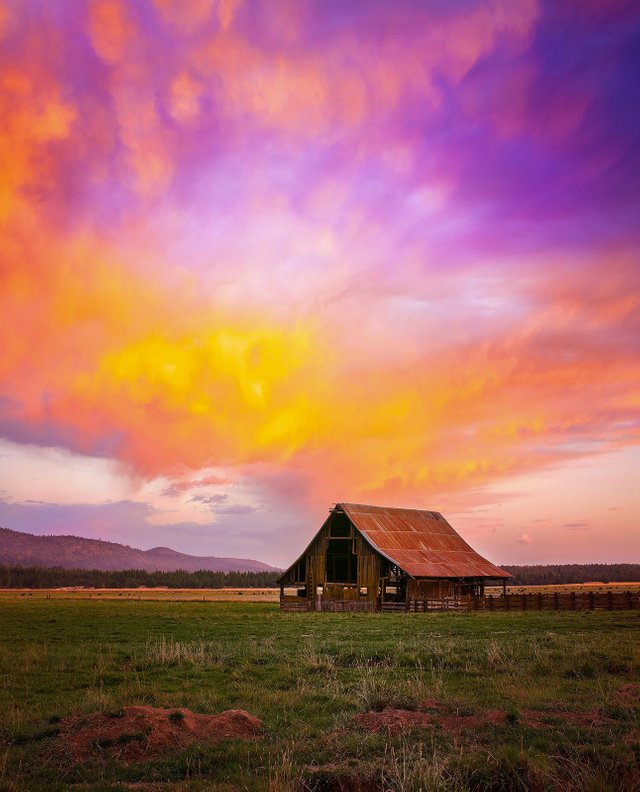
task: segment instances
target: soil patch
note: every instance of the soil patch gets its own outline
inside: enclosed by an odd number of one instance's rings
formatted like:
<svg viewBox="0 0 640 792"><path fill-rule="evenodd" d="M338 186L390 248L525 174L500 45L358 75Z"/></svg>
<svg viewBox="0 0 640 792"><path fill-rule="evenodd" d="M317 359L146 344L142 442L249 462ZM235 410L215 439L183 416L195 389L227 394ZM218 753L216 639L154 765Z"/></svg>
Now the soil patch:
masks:
<svg viewBox="0 0 640 792"><path fill-rule="evenodd" d="M423 705L429 712L422 710L413 711L397 709L386 709L378 712L370 711L356 715L353 719L356 725L366 731L374 733L385 730L395 733L415 728L440 728L449 733L455 734L465 731L475 731L489 724L496 726L519 722L533 729L546 729L556 727L560 721L584 728L597 728L611 723L611 719L596 711L553 711L521 710L513 721L505 710L488 710L478 714L468 715L460 715L445 711L444 706L435 702L424 702Z"/></svg>
<svg viewBox="0 0 640 792"><path fill-rule="evenodd" d="M563 711L559 710L541 711L524 709L520 713L520 720L529 727L537 729L553 728L558 721L571 724L579 727L586 728L600 727L611 723L611 719L606 717L597 711Z"/></svg>
<svg viewBox="0 0 640 792"><path fill-rule="evenodd" d="M640 703L640 684L627 684L618 691L619 698L628 703Z"/></svg>
<svg viewBox="0 0 640 792"><path fill-rule="evenodd" d="M102 712L73 716L61 721L57 741L60 751L69 754L76 761L98 756L126 761L139 761L185 748L195 742L206 742L211 743L226 739L254 739L260 736L262 729L261 721L244 710L229 710L216 715L196 714L187 709L166 709L143 706L130 706L116 712L106 713Z"/></svg>
<svg viewBox="0 0 640 792"><path fill-rule="evenodd" d="M427 713L419 711L395 709L386 709L381 711L371 711L354 715L354 722L363 730L373 733L381 731L399 732L415 728L427 728L435 725L433 717Z"/></svg>

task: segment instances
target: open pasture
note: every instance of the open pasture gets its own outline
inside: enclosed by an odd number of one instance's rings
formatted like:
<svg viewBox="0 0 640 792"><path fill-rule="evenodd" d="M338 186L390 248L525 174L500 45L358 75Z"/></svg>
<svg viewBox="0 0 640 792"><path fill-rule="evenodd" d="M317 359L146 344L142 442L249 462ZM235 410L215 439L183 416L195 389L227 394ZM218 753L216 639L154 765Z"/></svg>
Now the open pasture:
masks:
<svg viewBox="0 0 640 792"><path fill-rule="evenodd" d="M0 589L0 600L7 599L11 600L27 598L41 599L90 600L138 600L166 602L170 601L267 602L279 602L279 589L271 588L219 588L215 589L173 588L99 588L69 587L50 589Z"/></svg>
<svg viewBox="0 0 640 792"><path fill-rule="evenodd" d="M282 614L275 604L114 599L76 600L72 598L10 597L4 592L0 605L0 789L7 790L127 789L300 790L574 790L637 790L640 786L640 612L412 614ZM60 733L70 716L120 718L124 708L136 705L211 714L240 708L259 718L264 727L259 739L195 744L176 752L130 762L107 751L98 739L82 761L71 761ZM143 740L145 735L127 734L127 741Z"/></svg>
<svg viewBox="0 0 640 792"><path fill-rule="evenodd" d="M166 588L97 588L69 587L49 589L0 589L0 600L33 599L98 600L140 600L165 602L176 601L274 603L279 602L279 588L172 589ZM592 583L539 586L507 586L507 594L559 594L592 592L600 594L610 591L615 593L629 591L635 593L640 592L640 582L609 583L593 582ZM502 586L486 587L486 593L495 596L502 595Z"/></svg>

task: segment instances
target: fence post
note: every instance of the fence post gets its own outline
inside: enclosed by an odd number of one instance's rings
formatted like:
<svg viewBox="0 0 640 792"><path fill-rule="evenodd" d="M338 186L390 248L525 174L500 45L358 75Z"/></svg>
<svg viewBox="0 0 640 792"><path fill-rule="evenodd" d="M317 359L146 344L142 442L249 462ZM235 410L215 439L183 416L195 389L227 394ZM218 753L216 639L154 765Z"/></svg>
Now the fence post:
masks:
<svg viewBox="0 0 640 792"><path fill-rule="evenodd" d="M595 606L595 601L594 592L590 590L589 595L589 606L590 610L594 610Z"/></svg>
<svg viewBox="0 0 640 792"><path fill-rule="evenodd" d="M492 611L494 610L493 596L491 595L489 595L489 610Z"/></svg>
<svg viewBox="0 0 640 792"><path fill-rule="evenodd" d="M626 594L627 601L627 605L628 609L632 610L632 596L630 591L627 591Z"/></svg>
<svg viewBox="0 0 640 792"><path fill-rule="evenodd" d="M542 593L538 593L537 595L538 605L538 610L541 611L543 610L543 597Z"/></svg>
<svg viewBox="0 0 640 792"><path fill-rule="evenodd" d="M607 593L607 606L608 610L613 610L613 594L611 590L610 589Z"/></svg>
<svg viewBox="0 0 640 792"><path fill-rule="evenodd" d="M554 609L557 610L559 609L559 597L558 592L554 592Z"/></svg>
<svg viewBox="0 0 640 792"><path fill-rule="evenodd" d="M576 609L576 592L572 590L571 595L571 608L574 612Z"/></svg>

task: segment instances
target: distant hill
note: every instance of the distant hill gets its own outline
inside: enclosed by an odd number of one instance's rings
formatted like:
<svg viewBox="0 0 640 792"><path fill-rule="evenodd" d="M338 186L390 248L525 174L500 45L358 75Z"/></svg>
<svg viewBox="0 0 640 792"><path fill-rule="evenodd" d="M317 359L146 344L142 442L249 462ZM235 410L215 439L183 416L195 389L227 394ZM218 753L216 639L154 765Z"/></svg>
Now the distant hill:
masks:
<svg viewBox="0 0 640 792"><path fill-rule="evenodd" d="M133 569L168 572L183 570L191 572L203 570L218 572L252 572L275 571L275 567L256 560L220 557L203 557L184 554L166 547L158 547L146 551L116 543L67 535L55 536L37 536L0 527L0 564L9 565L55 567L70 569L122 570Z"/></svg>

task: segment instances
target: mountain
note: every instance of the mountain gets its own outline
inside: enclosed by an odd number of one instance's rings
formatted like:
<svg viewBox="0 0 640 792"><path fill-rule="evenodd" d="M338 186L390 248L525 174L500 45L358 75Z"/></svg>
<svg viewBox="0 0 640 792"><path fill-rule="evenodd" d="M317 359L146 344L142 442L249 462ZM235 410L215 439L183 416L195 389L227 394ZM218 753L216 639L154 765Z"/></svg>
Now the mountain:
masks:
<svg viewBox="0 0 640 792"><path fill-rule="evenodd" d="M203 557L184 554L166 547L158 547L145 551L116 543L67 535L53 536L37 536L0 527L0 564L14 565L109 570L138 569L148 571L175 571L179 569L191 572L202 570L225 572L235 571L244 572L274 571L278 569L257 560L220 557Z"/></svg>

